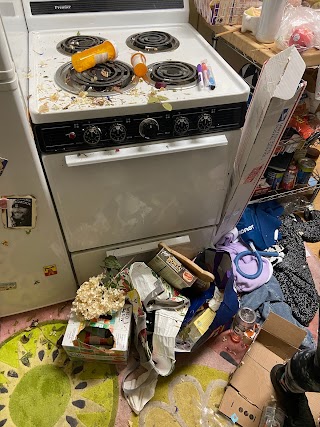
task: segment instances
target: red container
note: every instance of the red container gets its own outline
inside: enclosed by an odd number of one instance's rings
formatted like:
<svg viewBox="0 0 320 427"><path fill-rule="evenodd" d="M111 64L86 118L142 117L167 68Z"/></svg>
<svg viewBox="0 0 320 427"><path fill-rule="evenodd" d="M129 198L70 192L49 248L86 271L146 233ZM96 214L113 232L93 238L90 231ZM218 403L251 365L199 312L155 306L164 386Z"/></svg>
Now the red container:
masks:
<svg viewBox="0 0 320 427"><path fill-rule="evenodd" d="M296 181L298 171L298 167L294 164L290 164L285 173L282 180L280 187L281 188L285 190L290 190L294 188Z"/></svg>

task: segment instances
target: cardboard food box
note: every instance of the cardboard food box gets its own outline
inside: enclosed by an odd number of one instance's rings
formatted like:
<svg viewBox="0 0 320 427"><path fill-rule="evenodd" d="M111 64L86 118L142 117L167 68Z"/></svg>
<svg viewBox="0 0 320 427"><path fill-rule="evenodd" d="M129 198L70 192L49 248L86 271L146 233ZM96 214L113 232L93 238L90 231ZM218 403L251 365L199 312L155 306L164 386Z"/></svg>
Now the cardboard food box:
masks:
<svg viewBox="0 0 320 427"><path fill-rule="evenodd" d="M270 378L270 371L274 365L279 364L292 357L299 347L306 334L304 330L292 324L286 320L271 312L263 325L256 339L249 349L239 366L233 374L219 407L220 411L239 425L243 427L258 427L262 413L263 407L270 401L272 396L276 398L276 393L272 385ZM320 413L320 403L319 394L315 393L307 393L310 407L316 421Z"/></svg>
<svg viewBox="0 0 320 427"><path fill-rule="evenodd" d="M290 47L271 58L264 64L249 108L246 117L235 161L227 200L224 207L217 233L213 240L213 244L232 229L239 220L248 202L251 198L259 181L268 165L279 143L292 115L305 88L305 83L300 83L305 69L305 63L295 47Z"/></svg>
<svg viewBox="0 0 320 427"><path fill-rule="evenodd" d="M178 289L182 289L190 287L198 279L191 272L182 265L180 261L169 252L165 249L161 249L160 251L148 264L149 267L158 274L169 283L169 284Z"/></svg>
<svg viewBox="0 0 320 427"><path fill-rule="evenodd" d="M132 306L129 304L125 304L124 307L109 320L104 320L101 322L91 322L79 321L76 316L72 315L68 323L62 344L64 349L71 359L98 360L113 364L122 363L127 362L130 345ZM112 348L105 346L88 344L83 342L79 339L79 335L88 325L91 329L91 332L94 328L107 329L112 333L114 344Z"/></svg>

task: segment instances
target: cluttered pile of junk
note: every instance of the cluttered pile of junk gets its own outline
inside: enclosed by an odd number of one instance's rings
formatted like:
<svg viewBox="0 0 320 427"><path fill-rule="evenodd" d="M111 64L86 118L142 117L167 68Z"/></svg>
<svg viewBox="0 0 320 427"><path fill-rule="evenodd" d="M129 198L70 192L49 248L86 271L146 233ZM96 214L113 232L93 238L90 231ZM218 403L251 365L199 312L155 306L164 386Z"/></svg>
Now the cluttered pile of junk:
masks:
<svg viewBox="0 0 320 427"><path fill-rule="evenodd" d="M156 255L146 262L137 262L133 259L122 267L115 256L106 256L101 274L91 278L80 286L72 306L72 311L62 345L71 359L82 359L129 365L122 385L125 398L134 412L139 413L155 393L158 376L168 376L174 371L177 353L201 351L201 346L210 339L214 340L222 331L229 331L225 337L227 352L231 343L238 345L243 358L226 390L220 406L221 413L245 427L250 413L250 425L258 426L260 418L269 415L284 420L283 412L276 406L268 371L275 363L283 362L299 349L313 349L315 345L313 338L307 327L318 311L318 295L307 263L304 241L320 241L320 211L314 211L307 222L295 214L285 215L285 206L272 202L248 205L236 227L220 239L213 248L202 251L192 260L160 241ZM260 378L257 382L250 380L250 387L245 386L251 371ZM239 404L240 412L234 406L234 401ZM229 361L235 353L230 350ZM134 343L131 347L131 337Z"/></svg>

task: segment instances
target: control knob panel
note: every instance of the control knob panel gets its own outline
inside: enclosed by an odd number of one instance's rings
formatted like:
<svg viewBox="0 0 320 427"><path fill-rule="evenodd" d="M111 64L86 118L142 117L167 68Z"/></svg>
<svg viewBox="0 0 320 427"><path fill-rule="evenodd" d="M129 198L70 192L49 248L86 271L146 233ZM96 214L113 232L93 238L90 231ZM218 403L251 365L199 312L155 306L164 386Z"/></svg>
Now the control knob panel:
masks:
<svg viewBox="0 0 320 427"><path fill-rule="evenodd" d="M201 114L198 120L198 128L201 132L205 132L209 130L212 127L213 123L212 117L211 115L207 113L202 113L204 114Z"/></svg>
<svg viewBox="0 0 320 427"><path fill-rule="evenodd" d="M93 146L99 144L101 137L101 129L96 126L89 126L84 130L83 137L84 142L88 144Z"/></svg>
<svg viewBox="0 0 320 427"><path fill-rule="evenodd" d="M243 126L247 105L245 101L241 103L225 104L191 108L151 112L140 114L130 114L116 117L110 108L108 117L98 117L91 119L66 121L59 123L35 124L33 126L37 142L43 152L60 152L110 148L116 148L137 144L141 146L162 140L169 141L178 138L193 137L199 135L230 131L239 129Z"/></svg>
<svg viewBox="0 0 320 427"><path fill-rule="evenodd" d="M184 116L180 116L176 118L174 124L174 130L177 135L183 135L187 133L189 129L190 124L188 118Z"/></svg>
<svg viewBox="0 0 320 427"><path fill-rule="evenodd" d="M156 119L150 118L148 118L141 121L139 128L139 132L141 136L147 139L151 139L156 137L159 130L159 125Z"/></svg>
<svg viewBox="0 0 320 427"><path fill-rule="evenodd" d="M119 123L114 123L111 127L109 133L110 139L114 142L118 143L122 143L125 141L127 132L126 133L126 128L123 124Z"/></svg>

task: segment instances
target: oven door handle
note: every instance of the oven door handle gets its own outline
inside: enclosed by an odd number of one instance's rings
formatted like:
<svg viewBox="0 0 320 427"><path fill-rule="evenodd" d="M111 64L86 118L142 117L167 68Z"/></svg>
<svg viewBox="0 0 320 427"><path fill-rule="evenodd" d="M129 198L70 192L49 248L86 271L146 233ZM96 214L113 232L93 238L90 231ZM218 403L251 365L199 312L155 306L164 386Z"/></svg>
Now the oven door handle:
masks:
<svg viewBox="0 0 320 427"><path fill-rule="evenodd" d="M106 254L108 256L112 255L118 258L129 256L138 255L138 254L156 250L160 250L159 245L160 240L150 242L117 249L107 251ZM169 239L161 240L171 247L190 243L190 235L185 235Z"/></svg>
<svg viewBox="0 0 320 427"><path fill-rule="evenodd" d="M228 145L228 141L225 135L220 134L218 135L213 135L196 138L183 139L179 140L172 140L167 142L121 148L111 149L101 151L75 154L65 156L65 162L68 167L72 167L86 165L92 165L96 164L122 160L137 159L141 158L166 154L183 152L223 146Z"/></svg>

